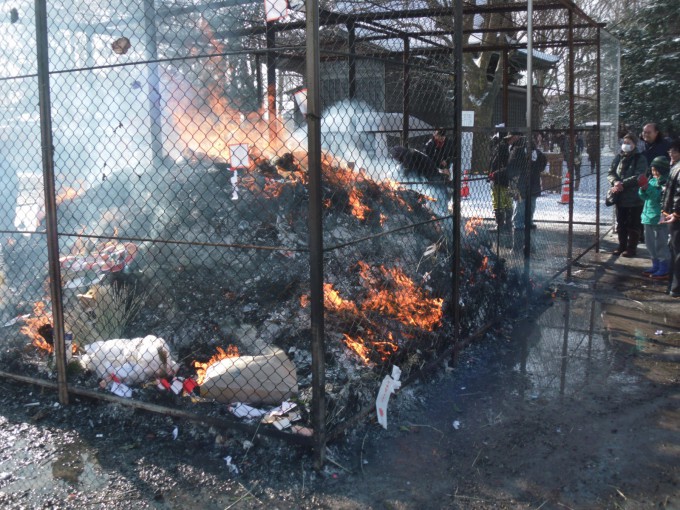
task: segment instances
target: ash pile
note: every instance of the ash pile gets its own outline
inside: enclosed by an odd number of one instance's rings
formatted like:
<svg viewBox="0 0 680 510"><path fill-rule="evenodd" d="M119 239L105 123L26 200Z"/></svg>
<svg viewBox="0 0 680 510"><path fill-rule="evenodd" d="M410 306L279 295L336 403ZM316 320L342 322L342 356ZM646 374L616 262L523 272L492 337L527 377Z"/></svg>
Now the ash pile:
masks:
<svg viewBox="0 0 680 510"><path fill-rule="evenodd" d="M202 401L201 412L223 414L226 404L237 419L253 419L258 408L284 409L274 416L295 417L298 433L305 433L311 403L309 201L306 154L287 152L272 158L251 153L249 168L236 169L193 154L180 163L172 162L162 177L120 173L83 193L59 204L58 212L59 231L87 234L60 238L65 327L74 346L67 346L72 383L125 396L190 408ZM436 218L431 198L388 182L377 182L360 169L327 155L322 164L326 394L329 425L340 423L374 401L380 381L394 364L406 376L428 364L453 343L451 219ZM516 280L486 242L475 234L474 219L469 219L461 242L462 335L469 333L496 316L517 292ZM0 362L9 370L28 371L55 378L50 341L51 308L44 289L47 273L15 287L15 301L4 329L8 339ZM9 260L15 276L27 273L19 267L44 239L34 236L19 242ZM269 413L269 423L283 425Z"/></svg>

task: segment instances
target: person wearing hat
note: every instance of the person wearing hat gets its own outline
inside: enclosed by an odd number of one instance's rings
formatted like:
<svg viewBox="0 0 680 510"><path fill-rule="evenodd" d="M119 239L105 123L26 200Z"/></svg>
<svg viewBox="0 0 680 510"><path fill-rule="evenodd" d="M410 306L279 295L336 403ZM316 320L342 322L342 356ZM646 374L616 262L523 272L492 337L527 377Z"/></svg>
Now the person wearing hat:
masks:
<svg viewBox="0 0 680 510"><path fill-rule="evenodd" d="M438 167L439 172L449 176L451 167L454 161L454 153L455 153L453 141L447 137L445 129L437 127L434 131L431 137L424 146L423 151L434 163Z"/></svg>
<svg viewBox="0 0 680 510"><path fill-rule="evenodd" d="M652 261L652 266L642 273L655 279L668 279L670 260L670 251L668 245L668 230L666 225L659 223L661 216L661 198L670 170L670 162L666 156L658 156L652 160L650 167L652 178L648 179L644 173L638 179L639 188L638 192L639 196L644 202L641 219L645 234L645 242Z"/></svg>
<svg viewBox="0 0 680 510"><path fill-rule="evenodd" d="M492 204L498 231L507 232L511 232L512 201L509 191L509 180L507 172L507 166L510 153L508 141L510 135L500 130L492 139L493 145L491 151L490 170L487 179L492 185Z"/></svg>

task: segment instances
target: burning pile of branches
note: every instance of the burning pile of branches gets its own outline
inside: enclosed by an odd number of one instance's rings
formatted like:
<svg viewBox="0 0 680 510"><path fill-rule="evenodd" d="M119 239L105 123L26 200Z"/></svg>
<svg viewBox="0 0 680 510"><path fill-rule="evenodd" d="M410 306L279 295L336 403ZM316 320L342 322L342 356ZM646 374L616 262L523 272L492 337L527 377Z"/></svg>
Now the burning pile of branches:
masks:
<svg viewBox="0 0 680 510"><path fill-rule="evenodd" d="M144 303L134 301L134 297L90 291L130 316L118 330L100 333L105 336L160 339L181 362L176 376L198 379L202 392L209 378L224 383L224 374L244 374L245 363L261 363L264 373L286 372L293 377L280 376L285 387L280 396L300 393L301 402L310 397L309 307L305 307L310 285L308 159L299 142L276 119L267 118L263 112L238 112L212 89L205 93L185 88L169 104L177 137L184 144L183 157L165 162L167 173L118 172L92 188L72 194L58 205L60 231L92 234L96 240L111 234L112 239L84 246L75 241L61 263L71 285L65 306L89 299L86 284L98 283L112 290L117 283L136 288ZM321 185L323 197L324 300L329 353L325 361L330 384L350 400L352 369L378 374L392 364L408 365L414 358L431 359L451 340L448 314L451 304L451 231L432 209L433 198L396 185L391 179L372 179L370 170L326 153L321 160ZM503 279L504 268L488 247L474 238L475 222L468 223L461 264L467 282L461 299L466 309L465 324L469 330L496 312L488 298L504 292L488 282ZM35 342L41 338L38 329L50 321L38 307L23 331ZM230 345L206 362L193 362L199 352L214 352L215 345ZM249 387L247 396L270 402L260 389ZM106 310L88 310L89 319L106 316ZM148 239L135 245L128 239ZM78 333L93 341L94 334Z"/></svg>

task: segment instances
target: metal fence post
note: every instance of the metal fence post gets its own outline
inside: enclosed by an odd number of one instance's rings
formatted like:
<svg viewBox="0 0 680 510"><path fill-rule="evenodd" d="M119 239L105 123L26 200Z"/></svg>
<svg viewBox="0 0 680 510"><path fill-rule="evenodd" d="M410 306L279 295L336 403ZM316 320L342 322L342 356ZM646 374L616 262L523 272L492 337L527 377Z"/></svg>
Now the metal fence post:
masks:
<svg viewBox="0 0 680 510"><path fill-rule="evenodd" d="M314 430L315 466L319 470L324 464L326 435L325 412L324 317L323 284L322 194L321 183L321 116L320 83L319 17L318 0L309 0L306 5L306 13L307 57L306 61L308 146L309 202L310 291L312 346L312 419Z"/></svg>
<svg viewBox="0 0 680 510"><path fill-rule="evenodd" d="M461 330L460 305L461 273L461 195L460 191L462 167L462 128L463 94L463 13L462 0L457 0L454 4L454 62L455 84L454 151L455 155L453 173L453 181L454 185L453 194L453 263L452 272L454 325L456 340L460 338Z"/></svg>
<svg viewBox="0 0 680 510"><path fill-rule="evenodd" d="M59 262L59 245L56 212L56 199L54 169L54 151L52 131L50 93L47 11L45 0L36 0L35 6L36 16L36 34L41 140L45 205L46 239L48 251L48 263L52 309L52 317L54 333L54 348L57 372L58 394L60 403L64 405L68 404L68 394L66 376L66 366L64 336L64 318L61 287L61 274Z"/></svg>

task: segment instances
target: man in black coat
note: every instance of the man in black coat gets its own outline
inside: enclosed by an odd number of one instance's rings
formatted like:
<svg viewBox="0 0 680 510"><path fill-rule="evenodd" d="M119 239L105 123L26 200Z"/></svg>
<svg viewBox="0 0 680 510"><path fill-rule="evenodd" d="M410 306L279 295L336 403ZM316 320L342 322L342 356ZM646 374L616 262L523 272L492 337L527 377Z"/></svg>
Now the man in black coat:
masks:
<svg viewBox="0 0 680 510"><path fill-rule="evenodd" d="M670 145L669 152L672 168L667 182L662 201L662 206L661 223L667 224L669 228L669 246L671 250L671 273L669 293L673 298L680 298L680 139L676 139Z"/></svg>
<svg viewBox="0 0 680 510"><path fill-rule="evenodd" d="M666 157L671 144L671 141L663 136L656 123L649 123L643 126L642 135L645 147L642 153L646 159L648 167L655 158L659 156L663 156Z"/></svg>
<svg viewBox="0 0 680 510"><path fill-rule="evenodd" d="M540 175L544 171L547 164L547 158L535 143L527 144L526 139L516 134L510 140L510 155L508 163L508 172L513 190L513 226L515 230L524 230L527 225L531 228L535 228L533 221L537 198L541 193ZM528 212L526 202L527 198L529 199ZM526 216L527 211L530 216Z"/></svg>
<svg viewBox="0 0 680 510"><path fill-rule="evenodd" d="M434 163L438 168L440 173L450 176L450 169L454 159L454 148L453 141L447 137L444 129L440 128L436 128L431 138L424 146L423 151Z"/></svg>

